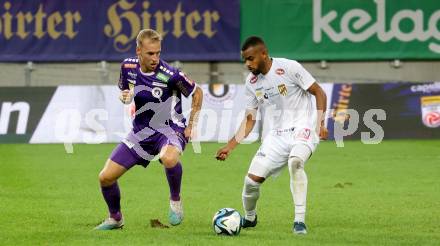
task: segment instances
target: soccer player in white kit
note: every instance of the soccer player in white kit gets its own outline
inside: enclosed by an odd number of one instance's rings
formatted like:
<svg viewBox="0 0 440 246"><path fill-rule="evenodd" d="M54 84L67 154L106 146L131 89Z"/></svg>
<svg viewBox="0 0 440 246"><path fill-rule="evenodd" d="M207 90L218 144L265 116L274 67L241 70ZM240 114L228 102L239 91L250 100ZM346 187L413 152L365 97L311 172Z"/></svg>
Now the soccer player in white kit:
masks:
<svg viewBox="0 0 440 246"><path fill-rule="evenodd" d="M263 40L255 35L247 39L242 46L241 53L246 66L251 72L246 79L246 113L242 125L233 138L217 152L217 159L224 161L241 140L248 136L255 124L257 110L260 106L264 112L264 120L271 125L271 130L263 140L249 167L248 173L245 178L242 196L245 216L242 220L242 228L253 227L257 224L256 204L259 197L259 190L262 183L269 177L278 174L287 164L290 174L290 187L294 202L295 217L292 230L296 234L307 234L307 229L305 223L307 184L307 177L303 167L315 150L320 139L327 139L328 132L324 124L326 104L326 94L311 75L297 61L281 58L271 58ZM317 102L314 107L312 94Z"/></svg>

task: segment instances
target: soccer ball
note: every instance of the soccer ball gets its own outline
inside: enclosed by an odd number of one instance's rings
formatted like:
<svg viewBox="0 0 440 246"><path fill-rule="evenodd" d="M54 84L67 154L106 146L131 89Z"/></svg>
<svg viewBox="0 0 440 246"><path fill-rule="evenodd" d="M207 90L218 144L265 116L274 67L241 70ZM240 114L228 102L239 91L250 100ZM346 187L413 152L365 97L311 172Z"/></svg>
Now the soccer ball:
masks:
<svg viewBox="0 0 440 246"><path fill-rule="evenodd" d="M213 228L216 234L221 235L223 235L234 236L239 234L241 229L241 217L240 213L236 210L232 208L223 208L218 211L214 215L212 223L213 223Z"/></svg>

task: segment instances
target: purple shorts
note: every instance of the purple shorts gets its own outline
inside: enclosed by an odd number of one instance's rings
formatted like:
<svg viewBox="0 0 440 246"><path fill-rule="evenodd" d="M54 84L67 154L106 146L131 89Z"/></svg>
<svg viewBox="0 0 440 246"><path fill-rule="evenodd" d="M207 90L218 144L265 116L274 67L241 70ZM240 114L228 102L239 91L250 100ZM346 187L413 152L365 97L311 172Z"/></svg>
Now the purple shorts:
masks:
<svg viewBox="0 0 440 246"><path fill-rule="evenodd" d="M183 134L177 131L175 131L167 134L163 134L158 131L147 138L141 141L136 141L136 136L131 132L113 151L110 156L111 160L119 164L128 170L135 165L140 165L147 167L150 162L155 156L159 154L162 148L167 145L171 145L177 147L182 153L188 141Z"/></svg>

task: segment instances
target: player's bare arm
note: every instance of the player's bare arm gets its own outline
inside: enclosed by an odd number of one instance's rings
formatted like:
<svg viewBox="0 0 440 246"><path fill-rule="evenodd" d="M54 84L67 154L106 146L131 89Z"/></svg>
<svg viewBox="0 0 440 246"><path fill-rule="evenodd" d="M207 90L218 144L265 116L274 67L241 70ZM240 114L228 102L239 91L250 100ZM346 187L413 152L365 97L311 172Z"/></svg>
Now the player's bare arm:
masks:
<svg viewBox="0 0 440 246"><path fill-rule="evenodd" d="M185 129L184 133L186 138L191 138L193 133L194 135L193 129L196 129L199 116L202 104L203 98L203 92L201 88L197 86L196 87L192 97L191 111L189 120L188 125Z"/></svg>
<svg viewBox="0 0 440 246"><path fill-rule="evenodd" d="M247 137L252 130L254 126L256 121L256 117L257 109L253 109L251 110L246 110L246 115L234 137L230 139L226 145L220 149L218 151L216 155L216 159L219 160L223 161L228 157L230 153L241 141Z"/></svg>
<svg viewBox="0 0 440 246"><path fill-rule="evenodd" d="M307 91L313 95L314 95L316 100L317 114L317 122L316 131L318 132L320 139L324 140L327 139L328 135L328 131L324 124L325 118L325 114L327 99L326 95L324 91L319 85L318 83L314 82L308 89Z"/></svg>

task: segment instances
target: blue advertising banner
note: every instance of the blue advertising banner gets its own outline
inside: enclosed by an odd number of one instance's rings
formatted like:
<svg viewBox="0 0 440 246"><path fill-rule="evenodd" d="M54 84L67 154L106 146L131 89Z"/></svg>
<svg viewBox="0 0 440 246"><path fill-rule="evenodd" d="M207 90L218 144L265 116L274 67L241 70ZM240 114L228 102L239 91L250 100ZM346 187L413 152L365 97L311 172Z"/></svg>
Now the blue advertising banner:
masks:
<svg viewBox="0 0 440 246"><path fill-rule="evenodd" d="M372 137L378 133L383 133L385 139L414 138L440 138L440 82L413 83L395 82L397 83L373 84L343 84L335 83L331 97L331 107L333 110L334 117L328 121L328 127L330 135L330 139L334 139L335 130L333 122L338 122L344 125L344 132L351 132L343 138L350 139L360 139L363 132ZM347 119L348 110L352 110L356 111L356 115L352 115ZM348 123L358 122L352 130L349 129ZM383 112L383 118L379 115Z"/></svg>
<svg viewBox="0 0 440 246"><path fill-rule="evenodd" d="M198 60L202 61L217 60L238 60L240 43L239 0L231 0L226 3L221 0L206 1L202 0L190 1L180 1L176 0L158 1L116 0L111 1L85 0L75 0L58 1L44 0L28 1L22 0L6 1L0 0L0 61L63 61L110 60L118 61L135 54L135 42L136 36L141 29L148 28L155 29L163 35L164 39L162 46L162 58L169 60Z"/></svg>

